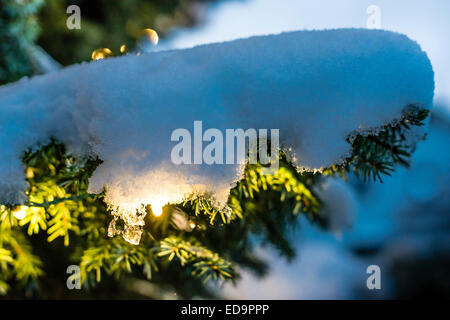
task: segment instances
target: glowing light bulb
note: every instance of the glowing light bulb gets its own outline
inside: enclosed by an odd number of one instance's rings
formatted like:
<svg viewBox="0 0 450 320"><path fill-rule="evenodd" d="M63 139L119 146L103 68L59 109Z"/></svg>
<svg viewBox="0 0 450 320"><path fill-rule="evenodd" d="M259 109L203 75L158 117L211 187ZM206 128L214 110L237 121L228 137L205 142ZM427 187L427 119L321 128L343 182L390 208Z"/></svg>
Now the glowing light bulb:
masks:
<svg viewBox="0 0 450 320"><path fill-rule="evenodd" d="M13 211L13 215L16 219L20 220L24 219L26 215L26 211L27 207L25 206L19 206Z"/></svg>
<svg viewBox="0 0 450 320"><path fill-rule="evenodd" d="M161 216L162 214L162 207L164 206L160 205L156 205L152 204L152 208L153 214L157 217Z"/></svg>
<svg viewBox="0 0 450 320"><path fill-rule="evenodd" d="M120 52L123 54L124 53L126 53L126 49L127 49L125 44L122 44L120 48Z"/></svg>
<svg viewBox="0 0 450 320"><path fill-rule="evenodd" d="M141 31L140 37L138 41L139 54L139 52L145 53L147 52L151 52L155 50L155 48L159 41L159 37L157 33L152 29L147 28Z"/></svg>
<svg viewBox="0 0 450 320"><path fill-rule="evenodd" d="M154 216L159 217L163 212L163 208L168 202L168 200L167 199L159 198L158 199L151 201L151 205Z"/></svg>
<svg viewBox="0 0 450 320"><path fill-rule="evenodd" d="M34 172L32 168L30 167L28 167L26 171L26 175L27 179L31 179L34 178Z"/></svg>
<svg viewBox="0 0 450 320"><path fill-rule="evenodd" d="M107 58L113 56L113 55L112 51L108 48L101 48L94 50L91 55L92 60L99 60Z"/></svg>
<svg viewBox="0 0 450 320"><path fill-rule="evenodd" d="M157 45L159 41L159 37L156 31L152 29L148 28L147 28L142 31L141 41L144 41L149 42L153 45Z"/></svg>

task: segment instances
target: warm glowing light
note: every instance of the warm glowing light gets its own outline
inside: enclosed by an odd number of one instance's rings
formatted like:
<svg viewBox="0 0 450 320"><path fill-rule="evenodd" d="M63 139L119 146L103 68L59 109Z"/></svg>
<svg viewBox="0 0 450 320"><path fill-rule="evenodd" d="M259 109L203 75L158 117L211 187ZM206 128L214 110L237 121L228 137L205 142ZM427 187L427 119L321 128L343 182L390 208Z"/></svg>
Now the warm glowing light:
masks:
<svg viewBox="0 0 450 320"><path fill-rule="evenodd" d="M28 167L26 171L26 177L27 179L31 179L34 178L34 172L32 168L30 167Z"/></svg>
<svg viewBox="0 0 450 320"><path fill-rule="evenodd" d="M122 44L120 48L120 51L122 54L126 52L126 48L127 49L125 44Z"/></svg>
<svg viewBox="0 0 450 320"><path fill-rule="evenodd" d="M138 244L144 231L145 221L145 217L149 214L154 219L162 219L166 212L164 207L171 203L179 203L188 199L188 195L193 194L202 194L206 192L205 185L193 185L190 180L178 173L177 174L169 173L163 170L153 170L138 176L133 169L131 172L122 172L121 174L123 179L130 178L138 188L120 184L109 188L105 195L104 200L112 216L108 229L108 237L122 236L125 241L134 244ZM189 225L190 221L186 218L182 222L183 230L192 230ZM228 188L226 196L222 198L221 193L215 193L217 199L228 199ZM155 185L155 183L149 183L149 181L161 181L161 185Z"/></svg>
<svg viewBox="0 0 450 320"><path fill-rule="evenodd" d="M155 200L154 199L151 203L152 210L154 215L157 217L161 216L161 215L163 211L163 207L167 204L167 200L159 199Z"/></svg>
<svg viewBox="0 0 450 320"><path fill-rule="evenodd" d="M190 222L190 226L192 230L193 229L196 227L196 224L192 222Z"/></svg>
<svg viewBox="0 0 450 320"><path fill-rule="evenodd" d="M93 51L91 56L92 60L98 60L107 58L113 56L113 55L112 51L108 48L100 48Z"/></svg>
<svg viewBox="0 0 450 320"><path fill-rule="evenodd" d="M142 32L141 40L150 42L153 45L157 45L159 41L159 37L156 31L152 29L148 28L146 30L145 28Z"/></svg>
<svg viewBox="0 0 450 320"><path fill-rule="evenodd" d="M27 207L25 206L19 206L13 211L13 215L16 219L20 220L25 218L26 214Z"/></svg>

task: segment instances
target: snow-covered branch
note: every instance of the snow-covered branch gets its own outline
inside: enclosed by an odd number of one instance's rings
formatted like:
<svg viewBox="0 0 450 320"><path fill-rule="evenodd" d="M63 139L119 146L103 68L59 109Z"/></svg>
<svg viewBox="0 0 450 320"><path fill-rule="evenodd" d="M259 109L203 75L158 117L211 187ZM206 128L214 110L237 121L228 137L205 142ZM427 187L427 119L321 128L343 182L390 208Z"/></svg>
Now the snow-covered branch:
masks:
<svg viewBox="0 0 450 320"><path fill-rule="evenodd" d="M52 137L66 144L71 152L80 157L97 156L103 161L91 178L89 192L99 192L106 186L105 201L118 212L134 212L145 204L162 207L165 203L180 201L185 194L205 190L214 191L219 203L224 204L230 188L242 174L242 164L228 165L213 164L177 165L171 162L171 133L178 128L192 129L194 121L201 120L204 127L222 130L233 128L280 129L280 144L293 149L290 153L299 168L320 169L342 162L352 149L346 138L354 132L375 132L385 124L399 120L404 107L413 104L428 109L432 104L434 85L432 67L426 55L415 42L403 35L381 30L343 29L320 31L303 31L256 37L180 50L156 52L135 56L120 57L72 66L56 72L0 87L0 144L3 148L0 163L0 201L10 203L24 202L26 185L21 155L26 149L48 141ZM139 225L142 221L134 216L128 223Z"/></svg>

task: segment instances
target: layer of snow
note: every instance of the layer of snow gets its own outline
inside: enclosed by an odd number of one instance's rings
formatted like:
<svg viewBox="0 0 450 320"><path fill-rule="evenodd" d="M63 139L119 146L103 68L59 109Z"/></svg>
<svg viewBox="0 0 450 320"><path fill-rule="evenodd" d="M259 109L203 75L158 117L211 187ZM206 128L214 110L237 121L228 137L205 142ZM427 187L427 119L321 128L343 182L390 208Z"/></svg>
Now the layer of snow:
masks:
<svg viewBox="0 0 450 320"><path fill-rule="evenodd" d="M434 84L432 68L426 55L415 42L402 35L385 31L357 29L303 31L256 37L180 50L164 51L135 56L119 57L71 66L61 71L20 81L0 88L0 144L3 148L0 163L0 201L12 203L23 201L26 186L21 154L28 148L54 137L66 144L71 152L81 156L97 155L104 161L90 180L90 191L97 192L106 187L106 202L117 212L127 212L131 217L130 223L138 225L143 222L132 214L144 202L160 208L164 203L180 201L185 194L194 191L210 190L216 192L218 202L224 205L230 188L240 176L241 165L173 165L170 156L175 143L170 140L172 132L178 128L192 129L194 120L202 120L204 129L215 128L220 130L240 128L280 129L280 141L283 147L293 147L299 168L318 169L341 162L351 149L345 138L352 132L372 130L399 118L404 107L411 103L428 108L432 105Z"/></svg>
<svg viewBox="0 0 450 320"><path fill-rule="evenodd" d="M367 9L375 4L380 10L380 25L381 29L402 33L418 42L433 63L436 84L435 93L435 102L440 103L450 111L450 66L447 53L450 49L450 44L448 40L450 1L444 0L413 1L409 0L340 0L318 0L314 1L294 0L248 0L244 1L224 1L207 3L204 22L193 27L185 28L174 28L168 37L162 38L157 48L176 49L191 47L201 44L226 41L252 36L270 34L296 30L312 30L346 28L365 28L373 15L373 11Z"/></svg>

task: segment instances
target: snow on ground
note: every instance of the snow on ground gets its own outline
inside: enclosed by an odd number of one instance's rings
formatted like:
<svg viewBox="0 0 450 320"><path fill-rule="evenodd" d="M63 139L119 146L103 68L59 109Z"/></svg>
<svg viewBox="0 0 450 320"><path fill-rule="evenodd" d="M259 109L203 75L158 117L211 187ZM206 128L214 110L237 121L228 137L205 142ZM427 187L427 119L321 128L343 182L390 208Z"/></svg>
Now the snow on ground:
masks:
<svg viewBox="0 0 450 320"><path fill-rule="evenodd" d="M21 155L26 149L54 137L66 144L73 153L83 156L96 154L104 161L94 173L90 183L90 192L99 192L106 186L106 201L130 225L140 225L144 221L134 213L144 203L159 207L168 202L180 201L185 194L206 189L216 192L218 203L224 204L230 188L240 175L241 163L233 165L175 165L171 160L171 133L178 128L192 129L194 120L202 120L204 128L228 129L247 128L280 129L280 142L282 146L294 148L299 168L317 169L341 162L351 149L345 138L354 131L367 132L400 118L403 108L410 104L429 108L432 104L434 84L430 61L417 43L400 34L380 30L344 29L323 31L304 31L257 37L181 50L156 52L142 55L114 58L68 67L61 71L20 81L0 88L0 144L3 150L0 165L0 202L18 202L24 199L23 193L26 187Z"/></svg>

